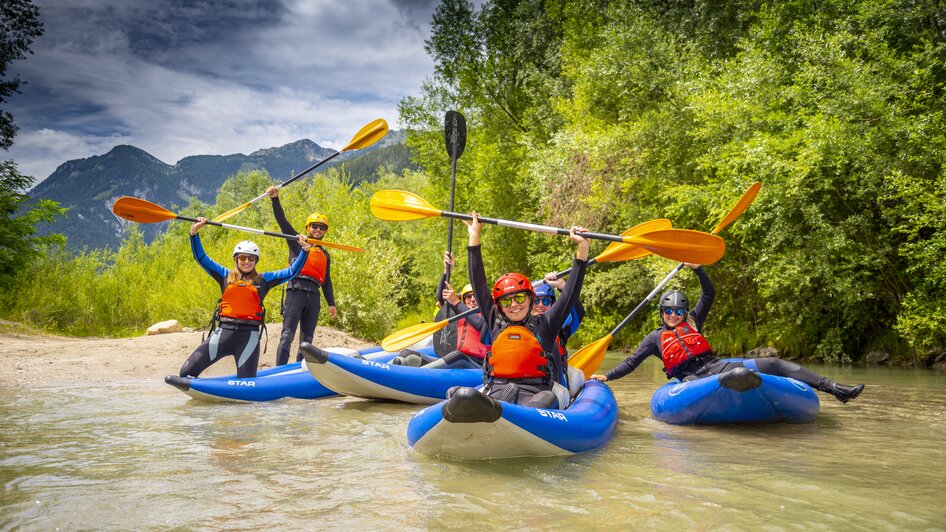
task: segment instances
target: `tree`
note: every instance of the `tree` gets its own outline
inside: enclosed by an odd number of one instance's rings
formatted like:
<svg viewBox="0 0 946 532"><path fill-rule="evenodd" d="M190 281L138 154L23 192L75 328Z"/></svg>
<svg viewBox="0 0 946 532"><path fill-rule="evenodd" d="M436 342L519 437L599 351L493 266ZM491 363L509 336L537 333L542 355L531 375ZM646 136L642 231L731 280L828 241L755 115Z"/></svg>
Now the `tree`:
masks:
<svg viewBox="0 0 946 532"><path fill-rule="evenodd" d="M65 211L54 202L45 200L27 208L23 208L29 198L24 192L34 183L34 178L20 174L14 161L7 160L0 163L0 254L5 258L0 264L0 289L10 288L14 284L17 273L32 262L39 255L41 246L64 241L61 235L35 237L35 224L40 221L48 222ZM19 92L21 81L18 76L8 77L7 68L12 61L26 58L33 40L43 34L43 28L39 18L39 9L28 0L6 0L0 7L0 104L5 103L10 95ZM0 109L0 147L7 151L11 146L17 129L11 113Z"/></svg>

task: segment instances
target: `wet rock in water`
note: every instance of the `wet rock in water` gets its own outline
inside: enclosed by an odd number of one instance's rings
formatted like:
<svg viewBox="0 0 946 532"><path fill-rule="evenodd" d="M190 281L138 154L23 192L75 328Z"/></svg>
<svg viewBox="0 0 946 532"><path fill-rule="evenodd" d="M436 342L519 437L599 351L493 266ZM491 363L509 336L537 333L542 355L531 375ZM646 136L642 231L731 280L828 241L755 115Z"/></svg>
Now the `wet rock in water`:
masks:
<svg viewBox="0 0 946 532"><path fill-rule="evenodd" d="M865 357L865 361L869 364L883 364L890 358L890 354L886 352L880 351L870 351Z"/></svg>
<svg viewBox="0 0 946 532"><path fill-rule="evenodd" d="M744 358L756 358L777 357L779 356L779 352L776 348L768 346L763 346L751 350L745 353Z"/></svg>
<svg viewBox="0 0 946 532"><path fill-rule="evenodd" d="M177 320L167 320L154 324L148 328L146 334L150 336L151 335L172 333L179 332L183 332L184 330Z"/></svg>

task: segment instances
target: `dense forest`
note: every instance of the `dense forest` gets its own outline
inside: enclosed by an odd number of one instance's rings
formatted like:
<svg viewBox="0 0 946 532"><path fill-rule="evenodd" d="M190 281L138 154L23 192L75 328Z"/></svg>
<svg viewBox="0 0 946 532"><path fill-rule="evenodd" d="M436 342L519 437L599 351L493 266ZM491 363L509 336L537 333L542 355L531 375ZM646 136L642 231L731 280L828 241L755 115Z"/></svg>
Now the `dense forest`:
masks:
<svg viewBox="0 0 946 532"><path fill-rule="evenodd" d="M430 318L448 221L439 218L398 224L380 221L370 215L367 200L376 189L397 188L413 191L443 209L450 197L450 161L444 146L443 112L455 108L467 118L467 146L457 164L456 210L515 220L617 233L651 218L671 218L675 227L710 231L753 181L764 183L756 202L724 232L727 255L708 269L719 291L706 331L718 352L735 355L760 346L773 346L784 356L843 362L863 360L869 351L887 351L894 359L923 365L942 357L946 338L946 113L946 11L937 1L869 0L682 2L575 0L492 1L478 8L462 0L444 0L436 9L427 48L437 68L420 95L403 99L399 115L417 171L380 171L376 181L355 183L341 168L295 184L282 191L287 213L299 223L315 208L329 213L329 240L366 247L366 254L332 252L340 327L375 341L402 326ZM16 288L0 302L1 315L65 334L135 335L152 322L173 317L197 327L207 320L219 290L191 259L183 222L148 246L133 233L120 250L70 256L56 246L18 276ZM582 344L606 334L676 265L667 259L651 258L593 267L581 295L588 316L573 343ZM482 237L488 276L516 269L533 277L569 266L573 247L563 238L487 226ZM237 174L224 185L214 205L191 204L183 214L218 215L263 191L272 179L263 172ZM242 234L209 229L203 233L209 254L222 263ZM613 347L632 347L657 321L656 312L646 312L615 339ZM234 218L233 223L276 230L267 201ZM285 243L266 240L262 270L284 267ZM459 262L456 284L465 282L465 227L457 225L453 246ZM696 293L695 279L684 272L674 283ZM277 296L269 297L270 317L279 319Z"/></svg>

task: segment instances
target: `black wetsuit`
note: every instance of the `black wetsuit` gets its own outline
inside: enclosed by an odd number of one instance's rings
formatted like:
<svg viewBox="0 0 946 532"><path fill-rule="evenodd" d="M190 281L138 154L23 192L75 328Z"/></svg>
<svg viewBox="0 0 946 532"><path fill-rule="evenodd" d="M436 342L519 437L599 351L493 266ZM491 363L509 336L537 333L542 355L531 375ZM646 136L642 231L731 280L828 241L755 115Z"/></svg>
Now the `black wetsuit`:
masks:
<svg viewBox="0 0 946 532"><path fill-rule="evenodd" d="M242 378L256 377L258 366L260 333L263 321L230 319L221 317L220 321L207 339L203 341L184 363L179 372L180 377L197 377L209 366L226 356L233 356L237 366L237 377ZM291 266L282 270L262 273L259 283L255 285L261 305L270 289L290 279L301 270L309 253L303 252ZM199 236L191 236L192 253L204 270L218 282L222 292L226 289L229 270L209 258L203 249Z"/></svg>
<svg viewBox="0 0 946 532"><path fill-rule="evenodd" d="M828 381L822 376L797 364L774 357L767 357L753 360L760 373L793 378L816 388ZM648 334L633 353L606 374L609 381L618 379L632 372L649 356L661 357L660 342L662 333L670 328L663 326ZM670 378L675 377L685 381L725 372L744 365L741 361L726 362L715 357L711 352L689 360L682 365ZM705 269L701 266L694 271L702 285L700 299L689 314L697 331L701 331L716 294L715 288Z"/></svg>
<svg viewBox="0 0 946 532"><path fill-rule="evenodd" d="M283 325L276 356L276 365L288 364L292 341L298 326L300 342L312 342L320 314L321 304L320 290L329 306L335 306L334 294L331 278L331 258L323 246L317 246L311 251L324 253L326 260L326 272L323 284L311 277L299 275L287 284L284 304L282 309L283 317ZM278 197L271 198L275 218L282 232L288 234L298 234L287 219ZM301 248L297 241L287 240L290 263L300 254ZM301 360L302 354L297 352L296 361Z"/></svg>
<svg viewBox="0 0 946 532"><path fill-rule="evenodd" d="M554 376L562 374L561 359L558 355L557 338L566 320L577 303L588 261L576 258L564 290L547 312L539 316L528 316L525 321L514 325L524 325L528 322L539 343L549 358L550 373ZM502 330L511 323L494 303L486 277L481 254L481 246L468 246L468 264L470 280L485 323L492 338L498 338ZM489 378L484 367L484 378L488 395L507 400L506 387L511 384L518 388L518 394L514 402L524 404L534 395L542 391L552 389L552 378L508 379Z"/></svg>

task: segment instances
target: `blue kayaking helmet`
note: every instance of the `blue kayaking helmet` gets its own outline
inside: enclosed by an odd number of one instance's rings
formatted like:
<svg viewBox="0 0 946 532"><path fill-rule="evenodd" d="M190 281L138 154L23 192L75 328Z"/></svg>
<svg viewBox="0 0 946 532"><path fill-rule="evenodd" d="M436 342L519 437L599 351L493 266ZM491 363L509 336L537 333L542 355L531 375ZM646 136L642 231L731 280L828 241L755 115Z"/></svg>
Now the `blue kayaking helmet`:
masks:
<svg viewBox="0 0 946 532"><path fill-rule="evenodd" d="M540 297L547 296L552 298L553 302L556 298L555 289L547 284L545 283L540 283L538 286L534 287L535 295L537 298Z"/></svg>

